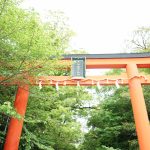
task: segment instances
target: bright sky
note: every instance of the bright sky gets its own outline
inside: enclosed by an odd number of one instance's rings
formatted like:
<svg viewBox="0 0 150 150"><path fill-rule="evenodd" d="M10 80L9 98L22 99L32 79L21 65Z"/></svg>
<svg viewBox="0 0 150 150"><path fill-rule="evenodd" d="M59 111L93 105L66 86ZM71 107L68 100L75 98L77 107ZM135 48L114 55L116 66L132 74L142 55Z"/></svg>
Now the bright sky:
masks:
<svg viewBox="0 0 150 150"><path fill-rule="evenodd" d="M125 40L129 39L133 31L139 27L144 26L150 26L150 0L25 0L24 7L32 7L36 9L39 13L43 15L46 11L51 10L59 10L64 12L67 17L69 17L69 23L71 27L76 34L77 35L70 41L71 49L83 49L90 53L108 53L125 52L126 48Z"/></svg>

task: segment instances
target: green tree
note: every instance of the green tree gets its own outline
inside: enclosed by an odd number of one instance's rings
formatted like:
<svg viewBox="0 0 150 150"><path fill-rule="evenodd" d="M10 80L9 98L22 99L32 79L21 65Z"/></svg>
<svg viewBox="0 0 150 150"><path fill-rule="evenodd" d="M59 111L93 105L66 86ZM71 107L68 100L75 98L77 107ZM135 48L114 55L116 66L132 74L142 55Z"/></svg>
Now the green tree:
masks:
<svg viewBox="0 0 150 150"><path fill-rule="evenodd" d="M16 87L5 87L4 84L16 80L28 82L25 77L28 76L53 75L60 75L69 74L62 70L56 70L63 65L56 63L67 46L69 40L72 35L72 32L65 21L62 13L50 12L47 20L42 21L37 13L32 10L23 10L20 6L20 2L16 0L0 0L0 49L1 54L0 59L0 76L5 77L1 82L0 88L1 92L0 97L1 102L0 107L0 136L1 134L0 145L3 145L10 116L20 117L15 111L12 104L15 95ZM75 92L80 93L73 88L60 90L56 95L54 88L44 88L40 92L38 88L34 87L31 90L31 94L27 110L27 114L25 118L25 124L21 140L20 149L69 149L67 150L76 149L75 144L78 144L81 135L80 126L75 120L73 116L76 115L75 110L77 106L81 105L81 101ZM88 94L82 88L80 98Z"/></svg>
<svg viewBox="0 0 150 150"><path fill-rule="evenodd" d="M122 87L119 89L115 89L112 87L106 87L101 91L105 96L104 98L98 106L97 109L92 111L90 119L88 120L88 124L89 128L91 128L87 134L85 135L85 139L84 141L81 149L86 150L94 149L93 150L101 149L103 145L108 147L112 147L116 149L118 148L122 150L127 150L125 149L133 150L137 150L138 148L137 136L136 135L134 122L132 109L130 99L129 92L127 87ZM149 97L150 87L146 86L143 86L143 90L149 116L150 118L150 104Z"/></svg>
<svg viewBox="0 0 150 150"><path fill-rule="evenodd" d="M90 127L91 125L92 129L89 132L85 138L83 149L90 150L93 146L93 150L96 150L104 145L108 147L118 148L122 150L129 149L129 143L136 139L134 123L133 122L132 110L130 102L130 100L127 88L121 88L118 90L114 90L114 92L106 97L108 91L109 93L110 87L109 90L106 90L105 93L106 94L104 99L100 104L98 108L100 108L99 109L92 112L91 117L89 120L88 126ZM104 94L104 89L103 92Z"/></svg>
<svg viewBox="0 0 150 150"><path fill-rule="evenodd" d="M16 80L20 82L28 82L25 77L29 76L48 75L53 74L57 67L60 67L57 60L67 46L69 39L72 34L72 32L64 21L62 25L63 15L60 15L55 12L55 14L50 13L48 16L55 19L51 20L47 20L43 22L40 17L35 11L31 10L23 10L20 6L21 1L17 0L0 0L0 20L1 18L0 25L0 54L1 52L0 59L0 85L2 86L8 82ZM1 102L1 111L6 112L4 108L6 108L8 103L8 98L3 98L2 98L5 103L3 106ZM56 21L55 17L57 14L59 17ZM2 87L1 90L2 93L5 88ZM55 56L55 59L49 59L53 57L51 56ZM59 32L63 30L65 32ZM56 24L57 21L57 26Z"/></svg>
<svg viewBox="0 0 150 150"><path fill-rule="evenodd" d="M78 145L82 137L81 127L79 123L76 122L76 117L79 113L81 113L76 110L81 106L83 102L82 100L85 99L89 99L89 95L87 93L84 89L85 88L80 87L80 89L75 87L69 87L65 86L67 87L60 87L58 92L56 89L52 87L45 87L40 91L35 87L32 88L27 110L21 142L20 147L20 149L35 149L39 150L41 149L68 150L74 150L76 149L76 145Z"/></svg>
<svg viewBox="0 0 150 150"><path fill-rule="evenodd" d="M0 0L0 9L1 11L0 16L1 20L0 25L0 49L1 53L0 60L0 71L1 76L5 76L5 79L1 81L1 83L5 82L11 79L11 80L19 78L23 78L26 75L32 75L50 74L51 72L57 64L56 61L50 59L53 55L57 58L62 54L67 45L69 39L72 34L72 32L67 25L63 21L63 25L61 19L63 16L56 13L50 13L48 16L55 19L50 20L46 20L42 21L39 16L35 11L31 10L24 10L19 7L19 2L12 0ZM58 14L59 18L55 18Z"/></svg>

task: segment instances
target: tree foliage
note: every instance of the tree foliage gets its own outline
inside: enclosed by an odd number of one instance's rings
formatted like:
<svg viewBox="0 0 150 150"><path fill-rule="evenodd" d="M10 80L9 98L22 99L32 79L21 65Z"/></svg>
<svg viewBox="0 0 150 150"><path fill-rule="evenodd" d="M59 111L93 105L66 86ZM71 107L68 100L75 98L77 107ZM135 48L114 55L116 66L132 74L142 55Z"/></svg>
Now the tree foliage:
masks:
<svg viewBox="0 0 150 150"><path fill-rule="evenodd" d="M37 13L33 10L24 10L19 7L18 1L10 0L0 0L1 11L0 16L1 20L0 25L0 49L1 53L0 60L0 64L1 75L5 76L6 79L1 82L11 79L19 77L20 78L26 74L29 75L39 75L43 74L45 75L51 73L49 72L55 68L53 67L57 65L56 61L50 59L51 56L55 56L57 57L61 55L63 51L67 46L68 41L72 33L67 24L61 23L61 18L64 16L59 16L59 14L53 13L49 13L49 17L54 19L42 21ZM58 14L59 18L55 18Z"/></svg>
<svg viewBox="0 0 150 150"><path fill-rule="evenodd" d="M57 69L63 64L58 64L57 61L67 46L69 40L72 35L72 32L66 22L62 13L50 12L46 19L42 20L41 19L38 13L33 10L23 10L20 6L20 2L16 0L0 0L0 50L1 54L0 59L0 73L1 77L6 76L1 82L0 90L1 90L0 98L1 102L0 107L0 133L1 137L0 140L1 150L3 145L9 121L11 116L21 118L16 112L12 105L17 87L7 87L3 85L14 80L22 81L24 78L27 83L25 77L29 76L52 75L65 75L69 74L65 70ZM44 87L41 91L36 87L30 87L30 96L24 123L23 132L21 139L20 148L24 150L37 149L51 150L54 149L74 150L79 141L82 136L79 123L74 120L78 114L75 110L82 105L82 99L87 99L88 95L84 88L60 88L59 92L56 91L54 87Z"/></svg>
<svg viewBox="0 0 150 150"><path fill-rule="evenodd" d="M79 89L75 87L63 87L59 88L59 91L56 91L56 89L52 87L45 87L40 91L36 88L38 87L33 87L30 93L31 93L28 105L27 113L26 114L24 126L23 133L20 146L20 149L28 149L26 148L33 149L43 149L68 150L74 150L76 149L76 145L78 144L82 137L81 127L79 123L76 122L76 116L80 113L76 110L82 105L83 102L81 100L90 98L84 88L80 88L80 92L79 94Z"/></svg>
<svg viewBox="0 0 150 150"><path fill-rule="evenodd" d="M140 52L150 52L150 27L141 27L139 28L133 32L133 36L131 41L130 41L134 50Z"/></svg>

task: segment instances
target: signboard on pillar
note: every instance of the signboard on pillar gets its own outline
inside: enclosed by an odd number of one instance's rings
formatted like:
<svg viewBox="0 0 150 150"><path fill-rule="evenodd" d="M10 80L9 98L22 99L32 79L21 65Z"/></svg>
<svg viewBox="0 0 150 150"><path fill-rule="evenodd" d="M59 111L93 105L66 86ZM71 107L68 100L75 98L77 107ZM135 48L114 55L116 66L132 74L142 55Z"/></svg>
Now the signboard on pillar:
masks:
<svg viewBox="0 0 150 150"><path fill-rule="evenodd" d="M80 79L85 78L86 68L86 61L85 63L86 59L85 57L75 57L73 58L72 59L72 71L71 69L72 74L72 78L75 79Z"/></svg>

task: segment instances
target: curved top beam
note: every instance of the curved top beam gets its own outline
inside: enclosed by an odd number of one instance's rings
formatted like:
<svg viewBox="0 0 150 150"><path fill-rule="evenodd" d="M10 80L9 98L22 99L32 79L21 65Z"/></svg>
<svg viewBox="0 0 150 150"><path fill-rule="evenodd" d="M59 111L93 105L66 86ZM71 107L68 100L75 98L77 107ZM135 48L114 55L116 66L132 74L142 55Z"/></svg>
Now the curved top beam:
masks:
<svg viewBox="0 0 150 150"><path fill-rule="evenodd" d="M65 63L71 62L71 58L82 57L86 57L86 68L89 69L107 68L126 68L126 65L132 63L137 64L137 67L140 68L150 68L150 53L118 53L116 54L74 54L64 55L62 61L67 62Z"/></svg>
<svg viewBox="0 0 150 150"><path fill-rule="evenodd" d="M148 54L148 52L146 53L120 53L106 54L73 54L63 55L63 59L71 59L73 57L86 57L86 59L102 59L113 58L111 59L120 58L150 58L150 51Z"/></svg>

